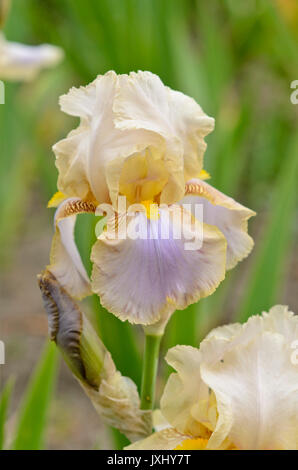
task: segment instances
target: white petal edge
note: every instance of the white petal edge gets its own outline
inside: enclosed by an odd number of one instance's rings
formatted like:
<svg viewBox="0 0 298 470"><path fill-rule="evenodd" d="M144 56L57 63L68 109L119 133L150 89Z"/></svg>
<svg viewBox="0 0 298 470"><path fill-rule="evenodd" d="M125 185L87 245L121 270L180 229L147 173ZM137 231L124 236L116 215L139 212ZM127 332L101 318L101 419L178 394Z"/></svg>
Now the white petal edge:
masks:
<svg viewBox="0 0 298 470"><path fill-rule="evenodd" d="M60 204L55 214L55 233L53 238L50 256L50 264L47 268L55 277L61 285L72 297L80 299L92 293L89 279L77 248L74 237L74 230L77 214L84 212L94 212L95 209L92 204L84 203L78 198L68 198Z"/></svg>

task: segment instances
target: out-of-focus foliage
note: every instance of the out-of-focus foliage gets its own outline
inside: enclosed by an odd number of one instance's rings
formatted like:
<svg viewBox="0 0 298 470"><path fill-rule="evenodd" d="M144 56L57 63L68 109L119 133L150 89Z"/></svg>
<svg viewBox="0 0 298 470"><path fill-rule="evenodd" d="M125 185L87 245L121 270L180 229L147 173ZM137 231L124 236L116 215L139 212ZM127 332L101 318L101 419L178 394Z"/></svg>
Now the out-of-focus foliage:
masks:
<svg viewBox="0 0 298 470"><path fill-rule="evenodd" d="M208 148L205 157L205 168L212 176L211 184L256 211L258 215L250 224L250 231L256 239L256 246L251 256L229 274L215 294L182 312L177 312L171 319L163 345L164 349L177 343L197 345L210 328L227 320L245 320L248 316L269 308L275 303L289 302L282 293L288 276L297 227L294 223L296 212L297 161L298 155L297 127L298 107L290 103L291 82L297 78L298 6L296 0L226 0L220 1L176 0L15 0L5 31L8 38L28 43L50 42L65 49L66 61L56 69L45 72L32 84L6 84L6 106L0 106L0 196L0 253L2 262L7 263L15 243L20 241L22 228L31 203L45 204L55 190L56 174L51 146L78 123L59 111L58 97L72 86L86 85L98 75L112 69L121 74L140 69L156 72L165 83L194 97L208 114L216 118L215 131L207 138ZM136 329L119 321L101 308L97 298L91 301L95 308L98 328L118 367L126 375L130 375L139 385L141 359L142 335L135 335ZM94 222L90 216L82 216L77 227L77 239L87 266L91 240L94 240Z"/></svg>
<svg viewBox="0 0 298 470"><path fill-rule="evenodd" d="M20 407L17 427L12 446L13 450L41 450L44 446L44 437L48 414L52 396L53 389L57 373L57 360L58 356L55 343L47 344L47 345L31 378Z"/></svg>
<svg viewBox="0 0 298 470"><path fill-rule="evenodd" d="M13 385L13 384L12 380L9 380L4 387L1 394L0 399L0 450L2 450L4 446L5 438L5 428L8 409L12 391Z"/></svg>
<svg viewBox="0 0 298 470"><path fill-rule="evenodd" d="M57 362L58 356L55 344L47 344L32 376L29 382L22 401L19 406L16 418L13 425L14 431L7 432L8 427L6 424L9 406L13 389L14 381L12 378L7 381L0 394L0 450L10 448L17 450L39 450L44 448L44 439L46 428L48 415L51 402L53 389L57 375Z"/></svg>

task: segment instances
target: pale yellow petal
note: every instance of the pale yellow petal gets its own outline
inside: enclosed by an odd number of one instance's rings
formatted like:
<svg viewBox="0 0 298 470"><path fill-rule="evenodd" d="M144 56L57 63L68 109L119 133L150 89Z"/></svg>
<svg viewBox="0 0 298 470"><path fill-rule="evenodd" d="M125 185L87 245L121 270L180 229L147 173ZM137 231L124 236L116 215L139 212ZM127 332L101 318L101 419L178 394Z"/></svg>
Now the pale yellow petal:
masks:
<svg viewBox="0 0 298 470"><path fill-rule="evenodd" d="M126 195L130 202L138 202L138 194L143 199L160 198L161 202L169 204L176 202L183 196L186 179L198 175L202 169L202 160L206 145L203 138L213 129L214 120L205 115L198 104L190 98L165 86L157 76L148 72L140 72L127 75L116 75L114 71L98 77L88 87L74 88L60 99L61 109L69 114L80 117L80 126L53 147L57 159L56 163L59 171L58 187L61 191L84 199L89 192L99 203L111 201L115 206L119 192ZM143 157L148 160L144 170L142 162ZM136 168L131 169L131 161L135 162Z"/></svg>
<svg viewBox="0 0 298 470"><path fill-rule="evenodd" d="M208 412L209 408L214 406L213 398L209 389L202 379L200 371L201 359L200 350L189 346L176 346L168 351L166 358L168 364L178 372L171 374L165 387L161 400L161 412L171 425L180 432L195 437L209 438L210 434L210 425L208 417ZM200 405L200 410L197 409Z"/></svg>
<svg viewBox="0 0 298 470"><path fill-rule="evenodd" d="M184 181L194 176L198 176L202 169L204 152L206 148L204 137L213 130L214 120L206 115L193 99L179 92L166 87L157 76L149 72L140 72L127 75L120 75L119 80L119 88L114 107L116 118L115 122L117 127L124 130L143 129L156 134L166 145L163 159L169 174L169 179L161 194L161 201L168 204L176 202L182 197L184 189Z"/></svg>
<svg viewBox="0 0 298 470"><path fill-rule="evenodd" d="M186 439L190 439L190 436L184 435L178 432L172 428L168 428L152 434L152 435L142 440L136 442L126 447L125 450L134 450L132 451L141 450L172 450L179 445Z"/></svg>
<svg viewBox="0 0 298 470"><path fill-rule="evenodd" d="M84 199L90 192L99 203L108 202L116 202L119 191L119 183L123 165L126 158L137 152L141 152L156 141L149 133L145 133L141 130L133 130L129 132L123 132L116 128L114 122L115 117L113 109L118 81L117 75L112 71L99 77L86 87L73 88L65 95L60 98L61 109L68 114L80 117L80 126L75 130L70 132L68 136L53 147L56 157L56 162L59 172L58 186L61 191Z"/></svg>
<svg viewBox="0 0 298 470"><path fill-rule="evenodd" d="M153 411L152 415L153 427L155 431L160 431L164 429L171 427L171 426L162 413L160 409L157 409Z"/></svg>
<svg viewBox="0 0 298 470"><path fill-rule="evenodd" d="M298 335L298 318L288 311L286 307L276 306L266 315L251 317L246 324L215 329L201 344L201 374L204 381L215 393L219 415L216 427L208 443L208 448L218 448L227 437L240 449L298 449L298 428L297 424L298 408L298 370L293 357L292 341Z"/></svg>

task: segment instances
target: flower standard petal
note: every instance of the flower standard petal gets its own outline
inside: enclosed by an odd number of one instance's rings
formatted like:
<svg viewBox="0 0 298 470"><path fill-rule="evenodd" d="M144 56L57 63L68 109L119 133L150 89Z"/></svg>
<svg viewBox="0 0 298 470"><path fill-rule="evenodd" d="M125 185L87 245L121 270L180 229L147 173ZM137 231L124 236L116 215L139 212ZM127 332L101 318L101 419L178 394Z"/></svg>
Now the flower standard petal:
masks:
<svg viewBox="0 0 298 470"><path fill-rule="evenodd" d="M203 157L206 147L204 137L214 129L214 119L207 116L193 99L164 85L158 77L150 72L139 71L137 74L133 72L128 75L120 75L119 80L119 88L114 107L116 115L115 125L121 129L145 129L161 136L166 145L165 152L163 158L169 171L169 179L161 194L161 202L170 204L176 202L182 196L184 189L183 182L194 175L199 175L203 165Z"/></svg>
<svg viewBox="0 0 298 470"><path fill-rule="evenodd" d="M138 152L142 152L145 148L153 143L160 143L156 138L152 139L152 133L145 133L141 130L132 130L128 132L123 132L115 127L115 117L113 109L118 83L118 78L115 72L111 71L102 76L98 76L92 83L85 87L73 88L68 93L60 98L61 109L68 114L80 117L80 124L78 128L70 132L66 138L54 145L53 149L56 155L56 164L59 170L58 187L62 192L84 198L85 198L89 191L98 202L115 202L119 192L119 183L123 164L126 158Z"/></svg>
<svg viewBox="0 0 298 470"><path fill-rule="evenodd" d="M55 233L53 238L50 256L50 264L47 268L56 278L69 294L76 298L81 298L91 294L90 282L87 274L80 257L74 238L74 229L77 215L81 213L88 212L94 213L96 208L92 202L86 202L82 201L78 198L68 198L60 204L55 215Z"/></svg>
<svg viewBox="0 0 298 470"><path fill-rule="evenodd" d="M37 46L29 46L14 42L7 41L4 36L0 32L0 78L6 80L25 81L34 79L39 72L44 68L52 67L58 64L62 59L64 55L63 50L58 47L46 44Z"/></svg>
<svg viewBox="0 0 298 470"><path fill-rule="evenodd" d="M255 215L255 212L243 206L231 198L225 195L204 181L197 179L192 179L186 183L185 197L180 202L180 204L191 204L193 213L196 217L195 210L195 204L203 205L203 221L209 224L217 226L225 236L227 240L227 269L232 269L238 262L247 257L253 247L254 242L247 232L247 222L249 218Z"/></svg>
<svg viewBox="0 0 298 470"><path fill-rule="evenodd" d="M126 75L117 75L111 71L99 77L87 87L73 88L60 99L61 108L66 113L80 117L80 125L64 139L56 144L53 148L57 158L56 162L59 172L58 189L68 195L86 198L89 191L99 203L108 202L116 203L119 192L124 189L124 194L130 199L136 195L132 191L135 185L140 185L148 199L158 191L162 202L170 204L183 197L185 180L199 174L202 168L202 160L206 145L203 138L213 129L214 120L205 115L198 104L189 97L165 87L157 76L148 72ZM139 172L129 175L129 159L134 159L136 165L140 168ZM147 158L146 165L141 162ZM140 202L136 197L135 202Z"/></svg>
<svg viewBox="0 0 298 470"><path fill-rule="evenodd" d="M122 320L128 320L132 323L150 325L176 309L184 309L187 305L211 294L225 277L225 260L226 242L222 234L214 227L203 225L176 205L169 208L159 209L159 216L157 220L148 219L144 211L128 215L125 221L123 217L110 221L107 231L103 232L93 247L91 259L94 263L92 277L92 288L100 297L103 305ZM203 228L203 237L200 247L192 250L185 249L186 243L197 234L201 234ZM175 238L175 230L179 234L180 238ZM118 233L114 230L117 224Z"/></svg>

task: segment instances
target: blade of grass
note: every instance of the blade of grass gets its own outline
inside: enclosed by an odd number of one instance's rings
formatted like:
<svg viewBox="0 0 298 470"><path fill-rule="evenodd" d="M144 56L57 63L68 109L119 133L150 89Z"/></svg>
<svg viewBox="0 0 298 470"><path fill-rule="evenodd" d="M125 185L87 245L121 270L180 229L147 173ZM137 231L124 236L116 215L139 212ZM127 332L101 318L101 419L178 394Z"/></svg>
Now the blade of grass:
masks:
<svg viewBox="0 0 298 470"><path fill-rule="evenodd" d="M136 327L126 322L122 322L111 313L104 309L101 305L97 296L93 296L93 303L94 309L97 313L100 335L105 345L111 353L117 367L123 375L128 376L134 380L140 390L141 376L141 357L138 342L137 343Z"/></svg>
<svg viewBox="0 0 298 470"><path fill-rule="evenodd" d="M20 411L20 415L14 440L12 446L14 450L39 450L43 448L44 444L44 437L49 409L51 402L57 372L58 356L56 346L54 343L47 344L40 360L33 375L30 380Z"/></svg>
<svg viewBox="0 0 298 470"><path fill-rule="evenodd" d="M3 388L2 393L0 399L0 449L1 451L4 447L5 439L5 425L7 414L8 409L12 392L14 383L14 379L9 379Z"/></svg>
<svg viewBox="0 0 298 470"><path fill-rule="evenodd" d="M291 245L292 225L295 215L295 204L297 196L297 178L298 156L298 139L296 138L289 147L288 152L284 161L284 166L276 185L270 210L269 220L261 241L255 253L254 260L249 282L239 309L239 320L246 321L249 316L258 313L269 308L278 301L278 294L284 281L284 270L287 260L287 255Z"/></svg>
<svg viewBox="0 0 298 470"><path fill-rule="evenodd" d="M193 346L197 346L197 332L198 310L198 303L189 306L183 311L176 311L170 320L166 330L165 337L163 341L163 345L162 349L167 350L172 347L178 344L185 344Z"/></svg>
<svg viewBox="0 0 298 470"><path fill-rule="evenodd" d="M115 450L121 450L130 443L128 439L116 429L114 428L110 428L111 437L112 437L115 446Z"/></svg>

